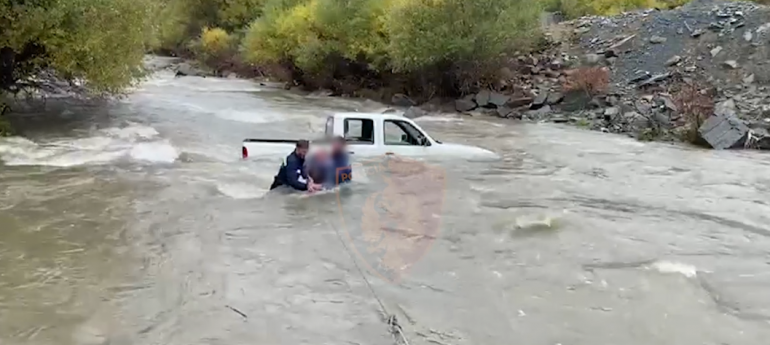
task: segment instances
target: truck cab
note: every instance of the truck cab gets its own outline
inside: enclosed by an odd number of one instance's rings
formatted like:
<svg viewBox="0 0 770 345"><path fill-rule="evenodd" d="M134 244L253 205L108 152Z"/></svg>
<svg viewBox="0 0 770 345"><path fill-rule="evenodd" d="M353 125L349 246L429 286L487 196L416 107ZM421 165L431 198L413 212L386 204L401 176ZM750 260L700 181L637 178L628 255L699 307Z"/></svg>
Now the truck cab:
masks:
<svg viewBox="0 0 770 345"><path fill-rule="evenodd" d="M341 113L327 117L325 133L329 136L341 136L345 138L348 144L349 151L353 154L361 154L366 155L377 154L413 156L427 155L430 148L441 143L430 137L425 131L412 121L405 117L387 114Z"/></svg>

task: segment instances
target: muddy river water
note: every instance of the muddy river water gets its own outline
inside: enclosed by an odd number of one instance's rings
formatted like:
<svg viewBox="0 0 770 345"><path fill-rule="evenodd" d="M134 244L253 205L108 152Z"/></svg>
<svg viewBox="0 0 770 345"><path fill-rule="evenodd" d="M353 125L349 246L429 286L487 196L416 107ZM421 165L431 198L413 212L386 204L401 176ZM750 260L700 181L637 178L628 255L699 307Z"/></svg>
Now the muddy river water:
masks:
<svg viewBox="0 0 770 345"><path fill-rule="evenodd" d="M386 194L388 180L364 174L345 191L310 197L264 195L280 160L280 154L241 161L240 141L249 137L294 137L323 131L324 117L338 111L381 111L385 107L375 103L299 95L241 80L178 78L164 71L138 87L129 97L109 104L91 105L50 101L42 113L17 120L24 136L0 140L0 344L180 344L394 344L376 298L396 316L410 344L648 345L763 344L770 338L770 158L758 153L701 151L546 124L524 124L491 119L436 115L416 120L439 140L482 146L502 155L494 163L464 160L425 162L431 166L400 177L396 192ZM417 236L395 226L378 228L389 242L379 251L366 250L372 235L372 197L389 195L421 214L430 233ZM397 267L397 280L381 267Z"/></svg>

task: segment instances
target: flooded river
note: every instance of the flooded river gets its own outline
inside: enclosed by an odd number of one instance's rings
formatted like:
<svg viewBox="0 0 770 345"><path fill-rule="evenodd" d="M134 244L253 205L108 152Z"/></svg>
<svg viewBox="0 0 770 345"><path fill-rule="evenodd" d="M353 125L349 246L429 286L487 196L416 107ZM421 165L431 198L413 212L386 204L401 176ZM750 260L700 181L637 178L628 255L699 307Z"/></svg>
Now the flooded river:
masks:
<svg viewBox="0 0 770 345"><path fill-rule="evenodd" d="M622 137L557 126L450 116L430 116L417 121L439 140L480 146L498 152L503 159L493 162L459 160L428 163L445 178L441 185L417 172L403 179L423 182L401 185L400 200L437 218L434 235L400 240L398 231L388 231L396 243L430 242L402 261L398 279L390 279L377 264L385 255L364 250L358 237L371 196L384 190L384 180L362 175L347 191L308 198L265 195L280 160L277 156L241 161L240 141L249 137L281 138L322 132L325 116L338 111L381 111L385 107L375 103L298 95L240 80L177 78L161 72L123 100L98 106L50 101L43 113L16 120L24 136L0 141L0 345L136 344L394 344L377 301L378 297L388 313L396 314L410 344L535 345L763 344L770 332L770 156L748 152L715 152L636 142Z"/></svg>

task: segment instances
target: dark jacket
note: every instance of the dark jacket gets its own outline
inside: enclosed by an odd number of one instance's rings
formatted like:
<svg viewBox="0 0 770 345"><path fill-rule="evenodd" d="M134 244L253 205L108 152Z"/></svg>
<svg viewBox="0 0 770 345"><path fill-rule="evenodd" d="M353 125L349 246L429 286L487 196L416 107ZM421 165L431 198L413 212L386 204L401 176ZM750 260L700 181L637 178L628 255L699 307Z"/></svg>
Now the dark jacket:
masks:
<svg viewBox="0 0 770 345"><path fill-rule="evenodd" d="M305 169L305 160L297 155L295 151L288 155L282 164L275 178L272 189L282 185L288 186L296 190L303 191L307 191L307 175Z"/></svg>
<svg viewBox="0 0 770 345"><path fill-rule="evenodd" d="M352 180L352 168L349 162L349 156L347 152L342 151L340 152L336 152L332 154L332 159L336 173L335 180L336 184L341 184L349 182Z"/></svg>

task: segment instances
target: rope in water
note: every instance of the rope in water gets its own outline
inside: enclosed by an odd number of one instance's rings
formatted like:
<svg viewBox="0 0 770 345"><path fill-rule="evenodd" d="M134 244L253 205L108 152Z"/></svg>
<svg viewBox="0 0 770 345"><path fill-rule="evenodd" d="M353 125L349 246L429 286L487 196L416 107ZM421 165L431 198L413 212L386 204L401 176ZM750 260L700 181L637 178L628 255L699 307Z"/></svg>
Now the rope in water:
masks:
<svg viewBox="0 0 770 345"><path fill-rule="evenodd" d="M386 322L393 337L397 345L410 345L404 333L403 329L398 322L395 314L390 314L382 301L371 284L360 266L342 237L337 227L330 223L328 224L334 229L338 239L353 262L358 272L366 284L372 295L378 303L381 309L381 312L387 317Z"/></svg>

